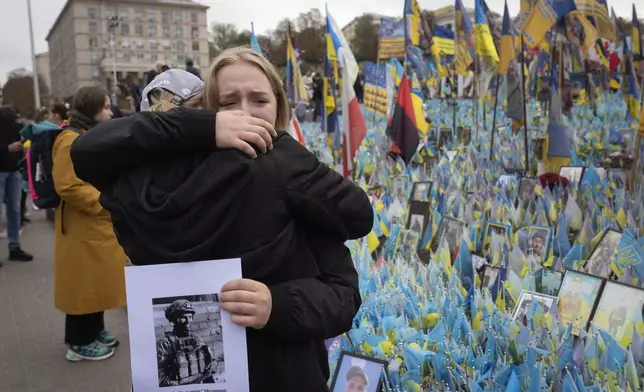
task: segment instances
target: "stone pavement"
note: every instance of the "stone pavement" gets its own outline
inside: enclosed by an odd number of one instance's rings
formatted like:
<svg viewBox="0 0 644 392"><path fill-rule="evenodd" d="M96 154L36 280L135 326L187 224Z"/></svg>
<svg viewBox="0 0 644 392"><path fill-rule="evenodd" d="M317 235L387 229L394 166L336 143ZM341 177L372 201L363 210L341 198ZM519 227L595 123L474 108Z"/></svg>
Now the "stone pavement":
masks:
<svg viewBox="0 0 644 392"><path fill-rule="evenodd" d="M129 392L131 383L127 315L123 309L106 312L106 327L122 341L115 355L107 361L70 363L65 360L66 348L64 344L64 315L54 308L53 291L53 249L54 239L52 222L46 221L44 211L33 211L31 215L32 222L24 228L21 240L24 249L35 256L34 262L26 263L8 262L7 239L0 239L0 261L4 264L0 269L0 392Z"/></svg>

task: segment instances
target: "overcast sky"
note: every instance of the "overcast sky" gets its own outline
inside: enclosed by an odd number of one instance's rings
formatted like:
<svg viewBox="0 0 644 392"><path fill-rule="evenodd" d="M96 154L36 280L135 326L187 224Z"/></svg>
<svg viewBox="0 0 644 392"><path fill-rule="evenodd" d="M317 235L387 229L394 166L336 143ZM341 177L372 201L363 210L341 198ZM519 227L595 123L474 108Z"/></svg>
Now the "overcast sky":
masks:
<svg viewBox="0 0 644 392"><path fill-rule="evenodd" d="M265 0L198 0L198 2L209 5L208 16L209 23L214 21L232 23L243 29L249 29L250 23L254 21L256 33L261 33L275 27L278 21L285 17L294 18L312 8L317 8L324 12L325 0L281 0L272 6ZM30 42L26 0L0 0L0 11L2 15L2 23L0 23L0 85L6 81L6 74L13 69L20 68L32 69L30 54ZM341 27L356 17L368 11L386 15L399 16L402 12L404 0L327 0L328 9ZM36 53L47 52L48 48L45 38L66 0L31 0ZM630 19L632 0L609 0L609 6L614 6L617 15ZM452 4L454 0L419 0L422 9L433 9ZM502 14L504 0L487 0L489 7ZM509 5L511 14L518 12L519 0L510 0ZM475 0L463 0L466 7L473 7ZM640 18L644 17L644 6L639 5L638 14Z"/></svg>

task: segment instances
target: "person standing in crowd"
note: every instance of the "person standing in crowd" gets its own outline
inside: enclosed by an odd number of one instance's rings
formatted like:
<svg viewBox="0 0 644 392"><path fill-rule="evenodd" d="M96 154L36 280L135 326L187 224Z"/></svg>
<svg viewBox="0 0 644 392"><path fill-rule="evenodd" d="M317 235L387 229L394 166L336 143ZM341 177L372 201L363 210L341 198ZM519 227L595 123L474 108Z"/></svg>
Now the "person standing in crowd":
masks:
<svg viewBox="0 0 644 392"><path fill-rule="evenodd" d="M118 111L119 115L113 118L118 118L124 116L130 115L135 113L137 109L135 105L135 101L132 95L128 90L127 86L123 84L119 83L117 86L116 93L117 102L111 106L115 107ZM114 113L114 110L111 111Z"/></svg>
<svg viewBox="0 0 644 392"><path fill-rule="evenodd" d="M18 120L17 113L10 107L0 107L0 199L6 203L7 228L7 235L9 244L9 261L33 261L33 256L22 249L20 243L21 209L22 176L19 171L24 152L19 133L22 127Z"/></svg>
<svg viewBox="0 0 644 392"><path fill-rule="evenodd" d="M312 87L313 91L312 98L312 102L314 106L313 122L318 122L318 117L322 115L322 108L324 104L323 97L323 78L318 74L313 75Z"/></svg>
<svg viewBox="0 0 644 392"><path fill-rule="evenodd" d="M357 99L359 103L363 103L364 93L364 75L362 69L359 69L359 72L353 87Z"/></svg>
<svg viewBox="0 0 644 392"><path fill-rule="evenodd" d="M199 70L195 67L192 59L187 59L185 65L186 63L186 71L196 76L201 79L201 76Z"/></svg>
<svg viewBox="0 0 644 392"><path fill-rule="evenodd" d="M261 130L287 129L291 114L286 96L275 68L262 56L247 48L234 48L222 52L214 61L205 77L204 109L183 109L150 115L142 111L131 118L108 122L80 137L71 149L74 166L80 178L96 185L101 192L101 202L111 213L119 239L134 265L238 257L242 258L243 279L228 282L221 288L221 309L229 312L234 323L246 327L251 391L278 389L282 391L328 391L329 370L324 340L348 331L360 304L356 270L344 241L366 235L373 225L373 210L365 193L324 164L285 132L278 132L274 140L255 134ZM247 157L223 144L232 132L258 146L259 155L251 148ZM141 210L150 200L177 200L158 211ZM171 90L174 103L188 99L181 93L185 88L167 83L163 90ZM232 145L246 152L246 143L233 140ZM178 205L189 206L186 211L176 211Z"/></svg>
<svg viewBox="0 0 644 392"><path fill-rule="evenodd" d="M128 96L132 98L133 104L133 108L138 112L141 101L141 92L142 90L138 80L132 74L128 74L126 78L126 98Z"/></svg>
<svg viewBox="0 0 644 392"><path fill-rule="evenodd" d="M150 83L159 73L163 72L163 67L165 67L166 66L164 62L160 60L156 62L155 67L155 68L147 72L146 77L146 85Z"/></svg>
<svg viewBox="0 0 644 392"><path fill-rule="evenodd" d="M51 117L50 121L55 124L59 125L63 123L65 121L67 121L67 115L68 107L63 103L57 103L59 104L54 104L51 108Z"/></svg>
<svg viewBox="0 0 644 392"><path fill-rule="evenodd" d="M65 341L68 346L66 357L68 361L101 360L111 357L118 342L104 327L104 311L126 306L124 270L126 257L115 236L109 213L99 203L99 191L77 177L71 161L70 150L73 141L82 133L111 118L110 99L107 91L103 87L89 86L79 89L73 101L70 116L70 129L65 130L56 138L52 150L53 169L52 174L55 188L62 201L56 211L55 227L54 286L56 308L66 314L65 331Z"/></svg>

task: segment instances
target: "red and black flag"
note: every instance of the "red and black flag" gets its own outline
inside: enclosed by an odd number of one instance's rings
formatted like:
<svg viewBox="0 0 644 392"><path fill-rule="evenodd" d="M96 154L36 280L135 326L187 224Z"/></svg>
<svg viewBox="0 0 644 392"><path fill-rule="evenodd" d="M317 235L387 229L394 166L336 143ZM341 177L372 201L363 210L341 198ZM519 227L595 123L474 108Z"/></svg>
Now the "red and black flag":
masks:
<svg viewBox="0 0 644 392"><path fill-rule="evenodd" d="M387 134L392 142L391 152L401 156L406 163L409 163L416 152L420 141L417 128L411 94L411 81L407 78L406 73L403 73L398 92L397 100L387 128Z"/></svg>

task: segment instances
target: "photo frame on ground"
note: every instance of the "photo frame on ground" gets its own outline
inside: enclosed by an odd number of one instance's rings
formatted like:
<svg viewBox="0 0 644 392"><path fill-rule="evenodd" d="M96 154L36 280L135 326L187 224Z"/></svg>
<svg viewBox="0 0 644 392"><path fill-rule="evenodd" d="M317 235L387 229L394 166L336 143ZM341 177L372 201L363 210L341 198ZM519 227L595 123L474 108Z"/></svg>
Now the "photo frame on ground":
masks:
<svg viewBox="0 0 644 392"><path fill-rule="evenodd" d="M387 383L386 372L388 361L353 353L346 351L342 351L339 356L333 377L330 390L332 392L358 391L369 392L379 392L385 383Z"/></svg>
<svg viewBox="0 0 644 392"><path fill-rule="evenodd" d="M551 227L538 225L531 225L528 229L528 244L529 246L528 253L538 258L539 262L544 262L546 260L551 244L553 230Z"/></svg>
<svg viewBox="0 0 644 392"><path fill-rule="evenodd" d="M529 202L534 198L535 192L535 186L540 183L538 178L534 177L520 177L519 183L517 197L518 202L525 203Z"/></svg>
<svg viewBox="0 0 644 392"><path fill-rule="evenodd" d="M486 254L491 244L492 237L492 233L496 233L498 235L506 236L510 230L510 226L501 224L502 223L486 221L484 226L482 246L482 250L483 254Z"/></svg>
<svg viewBox="0 0 644 392"><path fill-rule="evenodd" d="M431 251L435 253L443 238L447 239L450 251L453 251L460 242L463 228L465 223L462 221L450 216L442 216L436 234L432 239L430 246Z"/></svg>
<svg viewBox="0 0 644 392"><path fill-rule="evenodd" d="M406 187L408 180L408 176L404 175L398 175L400 176L395 176L391 178L392 184L392 190L393 192L392 197L404 203L406 199Z"/></svg>
<svg viewBox="0 0 644 392"><path fill-rule="evenodd" d="M407 226L406 226L408 230L419 232L421 239L424 234L427 226L430 223L430 202L422 201L411 201L409 204L409 211L408 215Z"/></svg>
<svg viewBox="0 0 644 392"><path fill-rule="evenodd" d="M605 281L601 278L578 271L572 270L566 270L562 280L558 295L559 300L558 303L559 315L561 323L564 328L569 324L572 324L572 333L577 336L581 331L587 329L596 306Z"/></svg>
<svg viewBox="0 0 644 392"><path fill-rule="evenodd" d="M496 283L498 285L503 279L503 269L488 264L484 266L483 271L483 277L481 281L481 289L489 289L491 292Z"/></svg>
<svg viewBox="0 0 644 392"><path fill-rule="evenodd" d="M410 197L410 201L427 201L431 195L432 185L432 181L421 181L417 182L414 182L412 186L411 196Z"/></svg>
<svg viewBox="0 0 644 392"><path fill-rule="evenodd" d="M634 327L638 327L643 320L642 313L644 302L644 291L638 288L613 281L606 281L595 311L592 317L592 323L610 333L623 347L627 347L630 343L632 339Z"/></svg>
<svg viewBox="0 0 644 392"><path fill-rule="evenodd" d="M420 234L416 232L409 230L400 230L396 245L396 249L399 255L401 255L405 261L411 261L413 253L417 250L419 245L420 239Z"/></svg>
<svg viewBox="0 0 644 392"><path fill-rule="evenodd" d="M447 146L452 137L452 129L450 128L440 128L438 141L437 146L437 150L439 150Z"/></svg>
<svg viewBox="0 0 644 392"><path fill-rule="evenodd" d="M579 185L583 176L584 170L585 172L585 167L581 166L562 166L559 172L559 176L567 179L570 183L574 183Z"/></svg>
<svg viewBox="0 0 644 392"><path fill-rule="evenodd" d="M527 317L533 302L537 302L542 308L544 314L550 313L553 307L557 305L558 298L557 297L539 293L525 290L522 290L513 312L513 320L521 322L525 325L527 324Z"/></svg>
<svg viewBox="0 0 644 392"><path fill-rule="evenodd" d="M621 239L622 233L613 229L607 229L596 246L591 253L583 267L583 271L592 275L604 278L608 278L612 272L611 266L611 262L616 252Z"/></svg>
<svg viewBox="0 0 644 392"><path fill-rule="evenodd" d="M563 277L563 272L548 268L542 268L538 273L538 277L539 278L535 279L536 291L539 293L554 296L558 295L561 284Z"/></svg>
<svg viewBox="0 0 644 392"><path fill-rule="evenodd" d="M471 254L472 258L472 265L475 271L481 271L489 264L487 259L484 255L477 253L473 253Z"/></svg>

